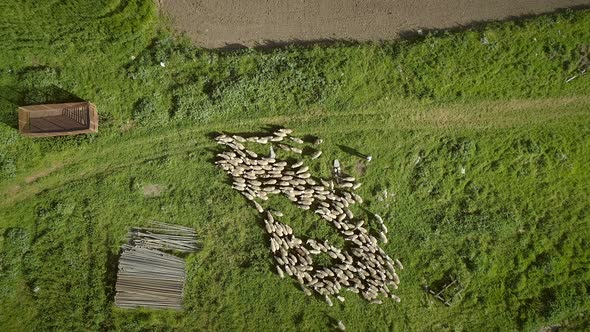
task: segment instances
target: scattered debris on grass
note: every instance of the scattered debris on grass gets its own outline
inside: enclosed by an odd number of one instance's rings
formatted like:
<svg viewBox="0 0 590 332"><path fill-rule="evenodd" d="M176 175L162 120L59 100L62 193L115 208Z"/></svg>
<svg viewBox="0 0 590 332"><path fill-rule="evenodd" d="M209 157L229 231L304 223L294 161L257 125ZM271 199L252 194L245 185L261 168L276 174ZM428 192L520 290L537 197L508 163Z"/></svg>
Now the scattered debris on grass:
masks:
<svg viewBox="0 0 590 332"><path fill-rule="evenodd" d="M464 288L462 284L459 279L454 277L450 276L447 281L442 282L442 284L437 287L436 286L437 290L431 289L428 285L424 286L424 290L431 295L446 305L450 307L457 299L459 299Z"/></svg>
<svg viewBox="0 0 590 332"><path fill-rule="evenodd" d="M579 59L577 64L577 68L576 68L579 74L573 75L569 77L565 80L565 83L568 83L572 81L580 76L585 74L587 70L590 65L589 55L590 53L590 45L583 45L582 47L581 45L579 52L580 54Z"/></svg>

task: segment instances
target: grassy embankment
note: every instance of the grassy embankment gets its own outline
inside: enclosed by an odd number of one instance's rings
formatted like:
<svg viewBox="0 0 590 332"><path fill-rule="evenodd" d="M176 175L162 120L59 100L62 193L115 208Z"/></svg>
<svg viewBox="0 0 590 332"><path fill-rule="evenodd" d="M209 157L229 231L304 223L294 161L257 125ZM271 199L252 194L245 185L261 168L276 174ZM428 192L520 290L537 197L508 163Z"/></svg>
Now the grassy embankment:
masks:
<svg viewBox="0 0 590 332"><path fill-rule="evenodd" d="M590 301L589 243L590 79L586 74L566 83L567 78L579 74L581 47L590 44L590 12L572 12L523 22L489 25L476 31L428 36L412 41L390 43L219 53L198 49L156 30L155 8L150 1L103 1L45 3L14 1L0 3L0 306L1 330L192 329L222 330L325 329L336 319L343 320L350 330L425 330L537 329L544 325L567 322L572 329L588 328ZM264 232L254 210L224 182L225 176L210 163L215 147L207 135L220 130L249 132L274 124L289 126L301 134L316 134L324 138L324 157L311 165L316 174L328 175L330 158L340 158L346 170L361 178L365 208L385 216L392 235L386 251L405 262L399 304L370 305L347 292L346 303L329 308L320 300L305 297L290 280L281 280L273 273ZM194 227L203 236L204 251L190 257L185 312L115 310L111 304L117 251L129 226L142 224L152 218ZM101 133L90 136L32 140L17 136L15 109L18 104L69 101L76 97L96 102L101 115ZM460 277L465 287L462 299L449 309L422 292L423 284L434 285L450 275ZM275 200L298 233L318 237L333 237L329 228L318 223L318 219ZM357 158L344 152L339 145L374 155L365 175L354 174ZM153 183L165 188L158 198L146 198L142 188ZM385 189L389 198L379 199Z"/></svg>

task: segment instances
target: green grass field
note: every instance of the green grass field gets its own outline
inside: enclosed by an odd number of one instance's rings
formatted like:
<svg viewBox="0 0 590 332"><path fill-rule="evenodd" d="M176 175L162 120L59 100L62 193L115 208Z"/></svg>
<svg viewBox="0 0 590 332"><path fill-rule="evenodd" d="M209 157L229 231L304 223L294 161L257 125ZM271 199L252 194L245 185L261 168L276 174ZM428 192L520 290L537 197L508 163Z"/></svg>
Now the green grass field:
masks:
<svg viewBox="0 0 590 332"><path fill-rule="evenodd" d="M590 330L590 75L580 73L589 66L583 52L590 43L590 11L570 11L525 21L493 24L458 33L442 32L407 41L228 52L205 51L168 32L150 0L52 1L6 1L0 3L0 331L90 330L151 331L180 330L329 330L341 319L350 331L421 330L445 331L518 330L538 331L540 327L560 324L564 330ZM218 148L209 137L214 132L258 132L271 124L292 127L298 135L318 135L324 139L323 156L309 166L315 174L328 176L332 159L340 158L345 170L361 179L365 209L383 215L392 234L384 250L403 261L399 304L390 299L382 305L371 305L346 291L346 302L329 307L321 299L305 296L293 281L275 275L264 229L256 211L226 183L228 177L211 163ZM117 255L129 226L143 225L153 219L195 227L205 248L189 257L184 311L124 310L113 307ZM20 137L16 129L16 106L26 104L70 101L80 99L94 101L100 114L100 132L96 135L35 139ZM334 233L316 217L277 200L270 203L281 208L298 235L330 238ZM425 293L422 286L442 284L449 276L459 277L464 287L463 295L449 308ZM346 152L347 147L374 156L364 175L358 172L359 158ZM163 187L160 197L146 197L142 189L152 183ZM357 206L355 214L367 213Z"/></svg>

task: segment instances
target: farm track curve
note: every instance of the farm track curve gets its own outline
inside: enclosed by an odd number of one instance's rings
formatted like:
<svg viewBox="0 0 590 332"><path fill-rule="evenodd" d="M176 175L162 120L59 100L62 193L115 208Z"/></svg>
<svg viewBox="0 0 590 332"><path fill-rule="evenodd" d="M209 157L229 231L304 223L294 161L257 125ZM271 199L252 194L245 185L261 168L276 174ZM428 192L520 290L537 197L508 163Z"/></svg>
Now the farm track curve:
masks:
<svg viewBox="0 0 590 332"><path fill-rule="evenodd" d="M451 127L482 129L489 126L498 127L538 124L556 120L584 116L587 112L587 108L581 106L590 104L590 97L585 96L553 98L533 100L523 100L508 102L492 102L469 105L456 105L452 108L431 106L428 113L421 112L423 106L384 114L379 111L341 114L337 112L327 112L309 117L304 114L293 116L288 119L272 116L256 119L237 119L229 122L221 121L185 128L177 131L134 138L125 141L125 149L120 149L120 145L105 143L98 149L92 151L82 150L72 155L70 151L54 158L61 161L59 167L52 165L45 169L31 170L28 174L44 174L33 181L18 180L0 189L0 206L11 206L33 195L49 190L53 190L89 177L99 176L159 158L181 155L197 150L201 151L216 147L215 142L207 138L207 133L219 131L237 132L266 125L282 124L297 129L301 127L306 131L297 130L296 135L305 135L310 131L331 134L349 132L384 131L395 129L410 129L423 126L436 128ZM350 117L362 117L363 121L350 122ZM334 121L341 124L348 121L350 126L336 126ZM195 167L214 167L208 164L195 164ZM159 147L154 149L145 149L146 146ZM110 162L95 162L106 159ZM526 116L535 113L536 117ZM396 109L401 106L393 104ZM114 164L114 160L121 161ZM60 176L67 173L67 177Z"/></svg>

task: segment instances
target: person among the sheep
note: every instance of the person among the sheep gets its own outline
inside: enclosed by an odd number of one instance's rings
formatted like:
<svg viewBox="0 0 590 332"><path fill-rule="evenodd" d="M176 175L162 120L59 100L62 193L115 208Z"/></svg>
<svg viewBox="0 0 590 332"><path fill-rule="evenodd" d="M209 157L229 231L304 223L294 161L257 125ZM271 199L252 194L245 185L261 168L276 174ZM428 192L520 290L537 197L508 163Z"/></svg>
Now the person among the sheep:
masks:
<svg viewBox="0 0 590 332"><path fill-rule="evenodd" d="M269 158L275 159L276 157L275 152L272 145L270 145L270 153Z"/></svg>
<svg viewBox="0 0 590 332"><path fill-rule="evenodd" d="M339 179L341 173L341 169L340 164L338 159L335 159L333 163L333 175L338 181L338 177Z"/></svg>

